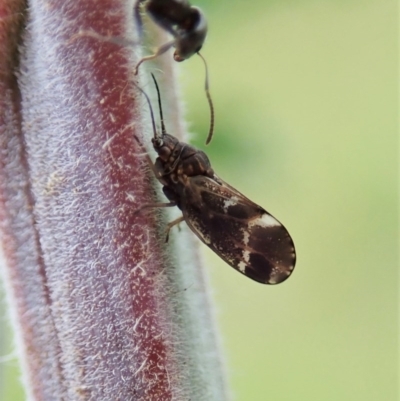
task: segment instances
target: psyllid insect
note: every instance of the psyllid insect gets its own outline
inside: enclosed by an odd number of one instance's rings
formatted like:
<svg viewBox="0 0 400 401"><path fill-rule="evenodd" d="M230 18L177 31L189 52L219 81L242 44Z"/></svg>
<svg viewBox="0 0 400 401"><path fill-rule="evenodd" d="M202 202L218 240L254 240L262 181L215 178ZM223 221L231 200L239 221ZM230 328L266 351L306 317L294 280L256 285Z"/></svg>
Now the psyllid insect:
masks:
<svg viewBox="0 0 400 401"><path fill-rule="evenodd" d="M166 132L163 118L159 88L153 74L152 76L157 90L161 124L161 134L157 133L152 107L148 96L138 85L138 88L145 96L149 105L153 129L152 144L158 156L152 168L158 180L163 186L163 192L170 202L146 206L160 207L177 206L184 215L168 225L168 232L176 224L185 221L198 238L233 268L255 281L266 284L277 284L287 279L291 274L295 266L296 258L294 244L288 232L282 224L260 206L254 203L221 179L214 173L207 155L202 151L182 142Z"/></svg>

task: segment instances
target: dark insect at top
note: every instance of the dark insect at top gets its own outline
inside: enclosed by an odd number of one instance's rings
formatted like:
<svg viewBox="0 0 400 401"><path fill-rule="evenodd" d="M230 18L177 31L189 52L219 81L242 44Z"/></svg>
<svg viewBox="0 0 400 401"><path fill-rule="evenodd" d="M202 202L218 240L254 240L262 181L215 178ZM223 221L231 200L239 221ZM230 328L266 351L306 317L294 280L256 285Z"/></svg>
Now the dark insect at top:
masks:
<svg viewBox="0 0 400 401"><path fill-rule="evenodd" d="M214 173L207 155L202 151L191 146L166 133L163 121L159 91L157 84L153 75L159 97L162 131L161 136L156 132L153 114L147 94L140 88L148 100L152 116L154 135L151 142L158 155L154 167L157 178L163 186L163 192L170 201L170 205L176 205L182 212L185 221L197 237L233 268L250 278L263 284L277 284L287 279L293 271L296 260L294 244L288 232L282 224L261 207L254 203L221 179Z"/></svg>
<svg viewBox="0 0 400 401"><path fill-rule="evenodd" d="M200 56L204 63L206 76L205 79L205 91L210 110L210 129L206 140L206 144L210 143L213 135L214 123L214 108L210 93L209 86L208 69L206 61L200 52L207 34L207 21L202 11L197 7L191 6L189 2L185 0L137 0L135 7L135 13L137 22L140 27L142 26L139 9L139 5L143 3L146 11L153 21L173 36L173 40L166 43L159 47L154 54L143 57L137 64L135 68L135 75L137 74L140 66L143 62L154 59L167 51L172 47L175 47L174 60L180 62L186 60L196 53Z"/></svg>
<svg viewBox="0 0 400 401"><path fill-rule="evenodd" d="M144 2L146 11L153 20L156 23L172 35L175 39L166 47L165 51L173 45L175 48L174 57L175 61L182 61L189 58L201 49L207 34L207 21L203 13L198 7L192 6L188 1L180 0L145 0L139 2Z"/></svg>

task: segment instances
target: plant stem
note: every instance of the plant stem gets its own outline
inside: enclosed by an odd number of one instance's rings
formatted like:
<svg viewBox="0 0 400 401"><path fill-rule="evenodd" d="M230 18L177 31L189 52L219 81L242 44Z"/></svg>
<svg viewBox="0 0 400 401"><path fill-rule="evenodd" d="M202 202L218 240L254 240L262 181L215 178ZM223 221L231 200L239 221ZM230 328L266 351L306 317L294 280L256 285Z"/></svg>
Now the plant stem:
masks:
<svg viewBox="0 0 400 401"><path fill-rule="evenodd" d="M9 74L2 74L1 122L0 211L1 247L5 263L3 274L14 323L27 393L30 400L226 400L226 390L206 283L194 237L185 229L165 245L165 220L159 211L136 213L140 206L158 201L159 186L149 169L143 149L135 137L147 143L151 131L148 121L148 109L132 82L133 67L140 57L140 47L128 48L81 33L90 30L101 36L127 36L139 43L133 32L132 3L108 0L79 0L73 2L32 0L29 5L28 25L23 35L18 82L14 80L15 61L1 67ZM169 102L173 97L173 73L171 67L166 69ZM174 129L181 130L184 124L175 119Z"/></svg>

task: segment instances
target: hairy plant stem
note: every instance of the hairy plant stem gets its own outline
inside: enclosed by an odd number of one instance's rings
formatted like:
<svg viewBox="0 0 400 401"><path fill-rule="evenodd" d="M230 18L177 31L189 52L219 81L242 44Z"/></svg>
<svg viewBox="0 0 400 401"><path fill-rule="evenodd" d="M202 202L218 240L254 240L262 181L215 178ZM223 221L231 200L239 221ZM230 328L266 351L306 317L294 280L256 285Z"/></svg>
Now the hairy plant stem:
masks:
<svg viewBox="0 0 400 401"><path fill-rule="evenodd" d="M82 33L90 31L104 37L117 36L128 37L139 43L132 20L132 2L105 0L78 0L74 2L31 0L18 64L16 60L16 38L8 34L3 45L8 58L1 61L0 236L4 264L2 271L17 337L18 353L22 362L24 381L29 400L208 400L222 401L228 398L209 299L207 280L202 269L196 240L185 228L166 245L164 231L166 218L158 211L135 213L141 206L158 200L159 185L153 177L142 147L135 137L147 144L151 133L147 107L133 83L133 67L140 57L140 47L128 48ZM175 88L171 57L163 67L167 106L176 113L170 120L173 133L182 138L183 130ZM20 21L4 23L3 17L0 34L19 31ZM9 14L24 11L24 3L11 2Z"/></svg>

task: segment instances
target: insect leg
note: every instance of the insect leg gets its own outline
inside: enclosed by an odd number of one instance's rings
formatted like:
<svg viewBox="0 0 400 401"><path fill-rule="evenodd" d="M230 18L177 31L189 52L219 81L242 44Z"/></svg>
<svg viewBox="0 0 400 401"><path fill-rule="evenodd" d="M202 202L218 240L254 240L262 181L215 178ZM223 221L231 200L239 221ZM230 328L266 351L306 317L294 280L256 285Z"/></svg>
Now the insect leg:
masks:
<svg viewBox="0 0 400 401"><path fill-rule="evenodd" d="M167 225L166 232L166 241L164 242L168 242L169 238L169 233L172 227L176 225L177 225L183 221L184 221L184 217L182 216L174 220Z"/></svg>
<svg viewBox="0 0 400 401"><path fill-rule="evenodd" d="M175 41L176 40L171 40L173 41L168 42L163 45L159 47L153 55L146 56L141 59L137 64L135 68L134 73L136 75L138 74L138 70L141 64L146 61L154 59L169 50L174 45Z"/></svg>
<svg viewBox="0 0 400 401"><path fill-rule="evenodd" d="M156 208L168 207L172 207L176 206L176 203L174 202L158 202L156 203L152 203L146 204L137 209L134 213L134 215L140 214L143 210L147 209Z"/></svg>

